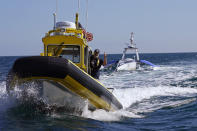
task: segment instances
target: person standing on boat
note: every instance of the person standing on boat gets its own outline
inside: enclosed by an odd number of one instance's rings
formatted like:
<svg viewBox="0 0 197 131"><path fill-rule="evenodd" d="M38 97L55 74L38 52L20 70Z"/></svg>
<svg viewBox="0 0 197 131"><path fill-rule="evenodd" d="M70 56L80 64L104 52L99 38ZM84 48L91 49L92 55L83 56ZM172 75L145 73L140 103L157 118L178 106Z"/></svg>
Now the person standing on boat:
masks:
<svg viewBox="0 0 197 131"><path fill-rule="evenodd" d="M99 58L99 53L100 53L99 49L95 49L94 53L90 58L90 64L91 72L91 76L97 79L99 79L100 73L100 71L99 71L102 65L105 66L107 63L107 57L105 56L107 56L104 52L104 62L103 60Z"/></svg>

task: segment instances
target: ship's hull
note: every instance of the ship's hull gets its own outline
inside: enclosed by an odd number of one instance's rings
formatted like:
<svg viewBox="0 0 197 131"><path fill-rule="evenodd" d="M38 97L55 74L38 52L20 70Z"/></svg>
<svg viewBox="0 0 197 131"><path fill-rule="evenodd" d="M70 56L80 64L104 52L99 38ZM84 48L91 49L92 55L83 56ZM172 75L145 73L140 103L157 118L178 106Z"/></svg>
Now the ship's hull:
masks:
<svg viewBox="0 0 197 131"><path fill-rule="evenodd" d="M122 108L122 106L119 102L113 95L113 94L106 89L103 85L93 78L70 61L66 59L62 58L55 57L39 56L35 56L29 57L20 58L16 60L10 73L13 77L8 77L9 81L7 85L7 89L9 90L13 84L16 79L21 79L23 82L35 80L43 80L42 84L43 96L48 102L53 103L57 103L61 105L70 104L78 105L76 103L83 103L88 100L88 101L92 107L101 109L110 110L117 110Z"/></svg>
<svg viewBox="0 0 197 131"><path fill-rule="evenodd" d="M137 64L139 64L137 62L132 59L127 59L123 60L120 60L118 64L116 69L117 71L128 70L136 70L138 66Z"/></svg>

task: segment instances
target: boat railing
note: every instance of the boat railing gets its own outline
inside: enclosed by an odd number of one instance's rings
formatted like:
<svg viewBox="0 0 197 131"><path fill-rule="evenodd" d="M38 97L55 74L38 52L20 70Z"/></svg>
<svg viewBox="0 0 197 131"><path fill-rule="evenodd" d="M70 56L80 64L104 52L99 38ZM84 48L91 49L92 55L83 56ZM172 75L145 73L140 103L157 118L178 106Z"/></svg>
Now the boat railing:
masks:
<svg viewBox="0 0 197 131"><path fill-rule="evenodd" d="M79 29L67 28L58 28L60 29L51 30L46 33L45 37L57 35L73 36L75 36L79 38L83 39L84 37L83 29Z"/></svg>

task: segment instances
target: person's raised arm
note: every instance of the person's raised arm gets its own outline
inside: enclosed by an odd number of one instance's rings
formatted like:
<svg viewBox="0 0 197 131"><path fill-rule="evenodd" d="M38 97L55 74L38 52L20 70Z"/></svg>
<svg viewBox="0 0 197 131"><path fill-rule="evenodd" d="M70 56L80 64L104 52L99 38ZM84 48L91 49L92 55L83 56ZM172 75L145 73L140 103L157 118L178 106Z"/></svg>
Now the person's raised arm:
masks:
<svg viewBox="0 0 197 131"><path fill-rule="evenodd" d="M107 65L107 55L104 51L104 59L103 66Z"/></svg>

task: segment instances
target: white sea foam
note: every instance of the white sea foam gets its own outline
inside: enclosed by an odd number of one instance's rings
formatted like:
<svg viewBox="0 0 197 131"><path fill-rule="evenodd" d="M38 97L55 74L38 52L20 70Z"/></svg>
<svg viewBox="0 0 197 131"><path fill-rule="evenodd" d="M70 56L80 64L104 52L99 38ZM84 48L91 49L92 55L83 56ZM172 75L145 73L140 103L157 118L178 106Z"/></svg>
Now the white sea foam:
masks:
<svg viewBox="0 0 197 131"><path fill-rule="evenodd" d="M137 107L136 106L132 107L131 107L128 109L126 110L129 110L131 112L135 113L135 114L147 112L152 112L159 109L166 107L176 107L191 103L192 102L196 101L196 98L187 98L189 99L182 100L178 100L168 101L170 100L164 101L156 101L158 100L152 101L148 101L139 103Z"/></svg>
<svg viewBox="0 0 197 131"><path fill-rule="evenodd" d="M15 103L14 99L13 99L10 97L9 96L7 93L6 88L6 82L4 81L5 82L1 82L0 85L0 111L5 111L9 108L15 105Z"/></svg>
<svg viewBox="0 0 197 131"><path fill-rule="evenodd" d="M30 86L24 85L28 87L27 88L23 87L24 88L20 88L17 86L14 87L13 90L10 90L9 93L7 92L6 87L6 82L4 81L0 83L0 109L1 111L14 106L17 104L17 99L23 98L28 99L28 97L33 97L37 98L38 91L37 88L34 87L37 86L33 83L29 84L29 85Z"/></svg>
<svg viewBox="0 0 197 131"><path fill-rule="evenodd" d="M0 85L0 99L3 99L7 97L6 86L5 82L1 82Z"/></svg>
<svg viewBox="0 0 197 131"><path fill-rule="evenodd" d="M149 102L151 101L144 102L144 100L147 100L152 98L150 97L159 96L185 96L185 97L197 94L197 89L188 88L174 87L153 87L141 88L137 87L135 88L119 89L115 89L113 93L116 97L122 104L124 108L120 110L112 112L110 110L110 112L100 109L98 109L94 111L90 111L85 107L82 114L82 117L89 118L102 121L118 121L126 117L131 118L141 118L145 116L139 114L137 113L146 112L151 112L158 109L165 107L173 107L180 106L184 104L187 104L196 100L196 98L191 98L183 100L172 101L168 100L163 102L159 101ZM138 107L131 107L133 106L131 105L136 103L140 103Z"/></svg>
<svg viewBox="0 0 197 131"><path fill-rule="evenodd" d="M94 111L92 111L88 110L88 106L86 106L83 111L82 116L83 117L97 120L104 121L118 121L126 117L129 118L127 117L132 118L140 118L144 117L142 115L138 115L132 112L131 112L124 110L111 111L109 111L109 112L102 109L97 109Z"/></svg>
<svg viewBox="0 0 197 131"><path fill-rule="evenodd" d="M162 87L146 87L142 88L138 87L133 88L119 89L115 89L113 93L122 104L124 108L128 108L129 107L133 104L137 102L139 102L145 99L149 99L154 96L191 96L191 94L197 94L197 89L191 88L173 87L164 87L160 86Z"/></svg>

